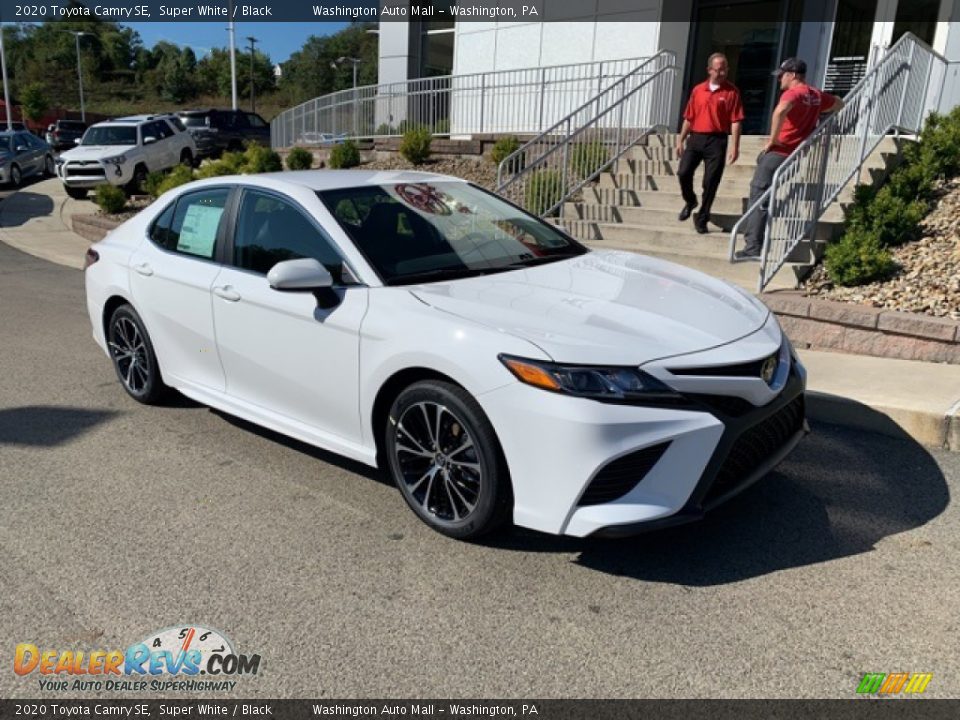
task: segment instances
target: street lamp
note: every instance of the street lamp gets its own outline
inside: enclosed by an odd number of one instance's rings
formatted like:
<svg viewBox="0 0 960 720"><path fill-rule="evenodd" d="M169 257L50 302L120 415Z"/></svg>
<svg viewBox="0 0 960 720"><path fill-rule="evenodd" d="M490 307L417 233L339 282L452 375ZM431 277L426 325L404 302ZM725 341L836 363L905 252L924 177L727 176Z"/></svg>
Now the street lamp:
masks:
<svg viewBox="0 0 960 720"><path fill-rule="evenodd" d="M93 36L93 33L82 31L77 31L55 28L58 31L68 33L74 35L76 44L78 80L81 115L81 120L85 123L85 107L83 89L81 60L79 40L81 36Z"/></svg>
<svg viewBox="0 0 960 720"><path fill-rule="evenodd" d="M358 107L357 88L357 69L362 60L357 58L345 56L340 56L337 60L330 63L331 68L335 69L339 69L339 65L345 62L349 62L352 64L353 78L353 135L357 136L358 131L357 126Z"/></svg>
<svg viewBox="0 0 960 720"><path fill-rule="evenodd" d="M256 41L257 43L257 38L250 36L245 37L250 43L251 60L250 65L250 79L251 85L250 89L251 105L251 113L255 112L255 101L254 78L255 46Z"/></svg>

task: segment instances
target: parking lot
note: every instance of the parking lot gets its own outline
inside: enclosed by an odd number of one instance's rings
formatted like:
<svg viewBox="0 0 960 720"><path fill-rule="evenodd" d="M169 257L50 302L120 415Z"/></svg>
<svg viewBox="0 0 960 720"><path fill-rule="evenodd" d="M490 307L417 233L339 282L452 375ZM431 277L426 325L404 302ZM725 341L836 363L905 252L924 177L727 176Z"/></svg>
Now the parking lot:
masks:
<svg viewBox="0 0 960 720"><path fill-rule="evenodd" d="M30 257L0 244L0 518L1 629L9 659L17 642L64 650L124 648L161 628L192 622L221 630L240 652L262 656L259 675L239 678L233 697L851 697L865 672L933 672L927 696L952 697L960 692L957 619L959 515L950 501L960 481L960 457L906 442L820 424L778 471L701 523L621 541L579 541L515 530L474 545L448 540L422 526L380 474L184 400L162 408L139 407L121 391L109 362L90 339L80 272ZM36 674L22 678L0 673L0 697L53 697L39 691Z"/></svg>

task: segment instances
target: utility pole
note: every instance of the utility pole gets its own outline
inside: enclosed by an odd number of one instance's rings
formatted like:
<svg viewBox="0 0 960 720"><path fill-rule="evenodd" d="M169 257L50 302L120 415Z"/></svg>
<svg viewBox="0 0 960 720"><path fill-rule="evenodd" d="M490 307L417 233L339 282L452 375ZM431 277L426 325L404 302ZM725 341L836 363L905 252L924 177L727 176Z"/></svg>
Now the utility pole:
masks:
<svg viewBox="0 0 960 720"><path fill-rule="evenodd" d="M79 87L79 95L81 110L81 120L85 123L85 107L83 91L81 58L80 51L80 36L87 33L79 32L74 33L75 37L77 57L78 83Z"/></svg>
<svg viewBox="0 0 960 720"><path fill-rule="evenodd" d="M257 38L250 36L245 37L250 43L250 85L251 112L255 112L255 99L254 76L255 54L255 43L257 42Z"/></svg>
<svg viewBox="0 0 960 720"><path fill-rule="evenodd" d="M238 107L237 90L236 68L235 53L235 30L233 18L234 9L233 0L230 0L228 10L231 19L228 24L229 46L231 74L232 109L236 111Z"/></svg>
<svg viewBox="0 0 960 720"><path fill-rule="evenodd" d="M6 118L6 126L8 131L12 131L12 123L11 110L8 87L8 82L3 41L2 25L0 25L0 67L2 67L2 76L4 97Z"/></svg>

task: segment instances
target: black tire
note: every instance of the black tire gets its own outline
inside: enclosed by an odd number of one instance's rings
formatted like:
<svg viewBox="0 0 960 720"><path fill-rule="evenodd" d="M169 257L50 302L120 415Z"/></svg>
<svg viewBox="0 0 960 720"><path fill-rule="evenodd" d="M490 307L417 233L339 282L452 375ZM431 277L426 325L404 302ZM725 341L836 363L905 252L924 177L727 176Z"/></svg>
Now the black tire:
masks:
<svg viewBox="0 0 960 720"><path fill-rule="evenodd" d="M64 185L64 188L67 194L70 198L78 200L82 200L86 198L88 194L88 188L80 188Z"/></svg>
<svg viewBox="0 0 960 720"><path fill-rule="evenodd" d="M17 164L12 164L10 171L10 183L12 187L16 188L20 188L22 185L22 172L20 168Z"/></svg>
<svg viewBox="0 0 960 720"><path fill-rule="evenodd" d="M127 393L138 402L149 405L156 404L168 394L169 388L163 383L156 356L151 341L140 317L130 305L125 304L118 307L111 316L107 326L107 338L110 355L119 380Z"/></svg>
<svg viewBox="0 0 960 720"><path fill-rule="evenodd" d="M128 195L132 195L141 193L148 174L148 170L146 166L141 163L136 166L134 172L133 177L125 187L125 189Z"/></svg>
<svg viewBox="0 0 960 720"><path fill-rule="evenodd" d="M504 457L492 425L474 398L460 387L446 382L428 380L413 384L401 392L394 402L384 428L384 446L391 474L406 502L422 521L441 534L462 540L475 539L496 529L510 518L513 502L510 481Z"/></svg>
<svg viewBox="0 0 960 720"><path fill-rule="evenodd" d="M44 175L47 177L52 177L56 175L56 169L54 160L52 155L46 155L44 163Z"/></svg>
<svg viewBox="0 0 960 720"><path fill-rule="evenodd" d="M194 167L194 160L192 152L188 148L184 148L181 153L180 158L180 163L189 167Z"/></svg>

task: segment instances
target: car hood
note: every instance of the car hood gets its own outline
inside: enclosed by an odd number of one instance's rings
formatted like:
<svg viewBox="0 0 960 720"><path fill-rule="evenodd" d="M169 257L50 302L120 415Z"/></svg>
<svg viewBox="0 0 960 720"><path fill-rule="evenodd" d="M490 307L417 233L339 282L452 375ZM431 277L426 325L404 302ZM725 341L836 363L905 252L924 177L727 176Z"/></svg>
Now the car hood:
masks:
<svg viewBox="0 0 960 720"><path fill-rule="evenodd" d="M408 289L421 301L437 309L525 339L539 347L558 362L621 365L640 365L652 360L705 350L735 341L760 329L770 313L761 303L723 281L670 262L626 252L597 251L569 260L520 270L466 279L413 286Z"/></svg>
<svg viewBox="0 0 960 720"><path fill-rule="evenodd" d="M88 146L78 146L62 153L59 157L69 160L98 160L123 154L131 151L135 149L136 145L92 145Z"/></svg>

